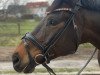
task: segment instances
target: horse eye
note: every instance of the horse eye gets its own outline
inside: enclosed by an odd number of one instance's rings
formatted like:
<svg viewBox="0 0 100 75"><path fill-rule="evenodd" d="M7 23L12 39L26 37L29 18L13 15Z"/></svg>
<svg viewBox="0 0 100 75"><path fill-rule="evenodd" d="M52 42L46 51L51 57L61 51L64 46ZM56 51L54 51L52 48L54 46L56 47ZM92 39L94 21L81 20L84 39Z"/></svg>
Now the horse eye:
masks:
<svg viewBox="0 0 100 75"><path fill-rule="evenodd" d="M48 25L55 25L55 20L52 19L48 21Z"/></svg>

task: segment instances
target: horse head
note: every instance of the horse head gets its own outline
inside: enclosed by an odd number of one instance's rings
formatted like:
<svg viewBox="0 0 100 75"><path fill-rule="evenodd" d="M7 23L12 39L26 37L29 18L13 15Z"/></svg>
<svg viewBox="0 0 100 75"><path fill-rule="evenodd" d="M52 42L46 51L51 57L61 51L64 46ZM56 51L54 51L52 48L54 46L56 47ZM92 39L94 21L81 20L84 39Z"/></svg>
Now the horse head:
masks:
<svg viewBox="0 0 100 75"><path fill-rule="evenodd" d="M22 39L22 41L16 49L15 53L14 53L12 58L13 60L13 65L16 71L21 72L29 73L34 71L35 67L40 64L47 63L48 63L53 59L61 56L65 56L66 55L75 53L78 47L80 40L81 35L82 33L80 32L86 33L81 30L82 27L82 26L78 29L80 24L81 26L83 22L84 25L83 21L80 22L80 18L79 15L77 18L75 14L73 19L72 16L75 12L73 10L76 5L76 4L78 0L55 0L51 6L47 9L46 16L40 23L35 30L30 33L25 34L25 35ZM79 22L77 21L76 23L76 19L79 20ZM82 17L83 13L81 16ZM80 12L82 12L81 10ZM86 42L85 40L84 42Z"/></svg>

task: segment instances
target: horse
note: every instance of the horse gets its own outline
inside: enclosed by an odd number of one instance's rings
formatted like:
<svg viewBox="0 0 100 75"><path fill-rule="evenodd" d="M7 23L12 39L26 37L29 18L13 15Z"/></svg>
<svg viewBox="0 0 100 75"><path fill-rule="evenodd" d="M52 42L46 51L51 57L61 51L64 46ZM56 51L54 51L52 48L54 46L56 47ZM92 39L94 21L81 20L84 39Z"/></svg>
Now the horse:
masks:
<svg viewBox="0 0 100 75"><path fill-rule="evenodd" d="M33 72L36 66L40 64L49 63L50 63L51 60L61 56L64 56L75 53L80 44L86 43L90 43L96 47L96 48L100 49L100 9L96 8L99 7L100 7L100 4L97 6L92 7L88 5L91 5L92 3L90 2L95 0L90 0L86 5L87 0L54 0L54 1L51 6L49 6L46 13L48 13L47 14L44 19L40 22L36 29L31 32L27 33L23 37L21 42L16 49L12 57L13 66L16 71L19 72L29 73ZM98 52L98 57L99 63L100 65L100 52Z"/></svg>

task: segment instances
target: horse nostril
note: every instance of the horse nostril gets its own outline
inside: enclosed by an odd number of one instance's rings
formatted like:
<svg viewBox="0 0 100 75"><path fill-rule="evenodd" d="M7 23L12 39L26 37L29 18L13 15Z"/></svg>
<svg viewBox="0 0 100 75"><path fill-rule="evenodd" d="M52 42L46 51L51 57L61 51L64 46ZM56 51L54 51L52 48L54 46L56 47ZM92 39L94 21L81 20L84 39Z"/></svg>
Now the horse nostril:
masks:
<svg viewBox="0 0 100 75"><path fill-rule="evenodd" d="M12 58L13 64L15 65L20 63L20 59L18 53L15 53Z"/></svg>

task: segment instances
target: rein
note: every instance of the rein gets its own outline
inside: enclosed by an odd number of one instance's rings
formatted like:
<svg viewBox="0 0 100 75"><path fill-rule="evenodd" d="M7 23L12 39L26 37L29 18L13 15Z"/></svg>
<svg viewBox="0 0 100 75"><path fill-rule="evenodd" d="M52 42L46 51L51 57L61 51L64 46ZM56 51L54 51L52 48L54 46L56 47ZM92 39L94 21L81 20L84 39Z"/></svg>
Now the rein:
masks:
<svg viewBox="0 0 100 75"><path fill-rule="evenodd" d="M33 35L30 33L26 33L26 34L22 39L22 40L24 43L26 50L26 51L28 54L30 62L29 63L27 66L27 68L29 64L33 62L34 63L37 65L40 64L36 61L36 57L34 58L33 59L28 49L28 45L26 40L30 41L31 43L41 50L43 54L35 55L37 56L41 56L47 59L47 56L50 51L50 50L62 35L67 29L72 21L73 21L75 15L80 8L81 6L80 0L77 1L79 2L77 2L75 7L73 8L75 9L67 8L57 9L52 12L59 11L70 11L71 13L70 17L69 18L65 23L65 25L63 29L56 34L53 38L53 40L52 38L46 46L44 46L38 42L37 38ZM51 74L56 75L52 69L45 63L42 63L42 65L46 68L50 75L53 75ZM86 65L81 69L77 75L81 75L80 74L90 61L91 60L95 53L97 49L96 49L92 56L91 55L91 59L90 58L87 64L86 62ZM74 25L74 28L76 32L77 37L78 39L78 35L76 25ZM51 12L47 12L47 14L53 13Z"/></svg>
<svg viewBox="0 0 100 75"><path fill-rule="evenodd" d="M92 59L95 54L97 50L97 49L96 47L93 53L86 63L80 70L77 74L78 75L82 74L81 73L86 67Z"/></svg>

